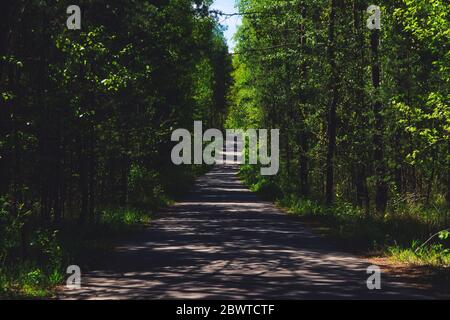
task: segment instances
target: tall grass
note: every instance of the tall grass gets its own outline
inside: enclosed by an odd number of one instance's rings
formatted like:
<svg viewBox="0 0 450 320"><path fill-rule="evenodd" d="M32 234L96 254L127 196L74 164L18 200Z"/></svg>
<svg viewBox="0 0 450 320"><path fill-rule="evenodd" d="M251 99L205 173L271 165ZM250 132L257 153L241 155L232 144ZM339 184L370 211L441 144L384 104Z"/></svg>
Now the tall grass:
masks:
<svg viewBox="0 0 450 320"><path fill-rule="evenodd" d="M244 166L241 171L241 176L250 189L261 194L265 198L273 201L289 213L320 224L325 227L320 229L328 236L343 243L350 249L367 252L375 252L382 253L405 263L426 264L435 266L448 267L450 258L449 239L434 238L419 250L416 249L427 240L432 234L448 228L448 209L442 196L438 196L427 204L419 199L409 196L402 198L398 196L391 200L388 210L384 216L365 210L345 201L338 197L332 206L326 206L318 201L302 198L292 191L293 187L285 186L269 178L260 176L255 171Z"/></svg>

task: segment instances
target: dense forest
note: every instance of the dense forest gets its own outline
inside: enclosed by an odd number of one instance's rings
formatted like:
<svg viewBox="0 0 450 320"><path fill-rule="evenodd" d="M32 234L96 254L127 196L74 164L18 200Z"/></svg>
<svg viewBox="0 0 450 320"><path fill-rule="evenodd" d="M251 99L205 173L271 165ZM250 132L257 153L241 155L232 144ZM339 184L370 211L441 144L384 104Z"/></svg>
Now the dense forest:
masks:
<svg viewBox="0 0 450 320"><path fill-rule="evenodd" d="M228 126L244 128L279 128L282 168L276 177L259 177L254 167L243 168L248 184L294 212L327 216L336 233L355 239L363 238L369 242L411 244L412 240L425 241L429 235L449 227L450 187L450 4L444 0L369 1L363 0L297 0L293 1L241 0L238 5L244 21L237 34L237 46L234 58L234 83L231 94L232 103L228 120ZM373 3L380 6L381 28L369 28L367 22L373 12L366 12ZM443 231L441 239L449 234Z"/></svg>
<svg viewBox="0 0 450 320"><path fill-rule="evenodd" d="M238 0L236 13L211 10L212 0L79 0L77 4L81 9L81 30L67 29L69 1L5 0L0 3L0 199L0 295L47 296L46 288L62 283L67 265L98 245L99 238L120 234L132 226L145 224L151 217L150 213L168 204L189 189L195 177L207 170L204 166L174 166L170 159L172 146L171 135L176 128L192 129L195 120L201 120L205 128L280 129L280 172L275 176L259 176L259 166L242 165L241 176L251 188L295 214L317 218L330 227L332 235L347 239L367 249L383 248L423 262L448 267L450 259L448 246L450 210L450 6L447 0L309 0ZM230 53L219 21L235 15L242 16L242 24L238 30L234 52ZM368 28L368 6L380 5L381 28Z"/></svg>
<svg viewBox="0 0 450 320"><path fill-rule="evenodd" d="M78 0L81 11L81 30L69 30L66 26L68 1L52 1L52 5L37 1L9 1L1 1L0 70L1 104L0 111L0 292L11 289L10 270L22 272L12 277L24 277L25 284L41 281L45 274L55 274L51 281L58 282L67 249L60 242L68 236L70 244L84 239L86 229L94 233L110 224L138 222L142 218L140 211L158 208L189 186L197 170L190 167L174 167L170 161L171 135L174 128L192 128L194 120L201 120L210 127L222 127L226 105L226 95L230 82L231 60L220 26L208 13L208 1L175 0L131 1Z"/></svg>

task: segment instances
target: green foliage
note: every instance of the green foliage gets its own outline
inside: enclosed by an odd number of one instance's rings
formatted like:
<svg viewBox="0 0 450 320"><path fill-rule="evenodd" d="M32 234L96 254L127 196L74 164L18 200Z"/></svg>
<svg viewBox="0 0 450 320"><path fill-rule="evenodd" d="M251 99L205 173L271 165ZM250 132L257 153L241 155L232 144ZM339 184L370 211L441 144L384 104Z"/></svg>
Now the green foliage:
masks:
<svg viewBox="0 0 450 320"><path fill-rule="evenodd" d="M44 298L50 296L55 285L60 285L66 275L62 273L62 270L54 269L51 273L46 272L42 269L37 267L33 264L29 263L23 263L15 266L14 270L6 270L2 268L0 270L0 296L8 298L31 297L40 297Z"/></svg>
<svg viewBox="0 0 450 320"><path fill-rule="evenodd" d="M312 200L299 198L292 194L285 197L278 201L277 204L282 207L288 208L289 212L294 214L303 216L308 215L312 215L316 216L320 215L324 215L326 211L325 208Z"/></svg>
<svg viewBox="0 0 450 320"><path fill-rule="evenodd" d="M450 235L450 231L449 230L445 230L440 232L439 233L439 239L443 240L447 240L448 239Z"/></svg>
<svg viewBox="0 0 450 320"><path fill-rule="evenodd" d="M400 244L406 247L415 239L426 239L431 233L447 228L450 216L450 108L449 1L406 0L381 3L382 18L378 54L374 52L371 42L375 33L366 28L367 3L358 1L290 1L246 0L238 2L240 11L258 13L244 16L237 37L234 79L230 97L233 101L226 124L235 128L259 127L280 129L280 173L274 177L260 177L256 169L242 168L242 176L253 191L259 191L293 213L316 218L324 222L335 237L353 239L367 248ZM377 89L373 76L378 66L382 75ZM386 198L380 197L386 189ZM387 208L378 205L384 202Z"/></svg>
<svg viewBox="0 0 450 320"><path fill-rule="evenodd" d="M130 196L129 201L132 205L137 207L155 209L163 206L169 202L168 198L165 194L158 172L146 168L138 165L133 165L130 170L128 181L129 185L129 192Z"/></svg>
<svg viewBox="0 0 450 320"><path fill-rule="evenodd" d="M432 241L413 253L431 234L441 229L445 224L442 212L436 207L425 206L411 199L397 199L394 205L389 208L389 212L383 216L369 214L363 209L339 198L332 206L327 206L317 201L300 197L295 193L283 193L276 184L269 184L269 180L265 177L260 176L258 171L250 167L244 166L241 170L241 176L250 189L269 199L274 200L277 205L287 210L290 214L298 216L308 222L320 223L321 227L319 231L340 242L351 250L366 252L382 252L402 262L447 267L449 259L449 245L448 240L450 232L446 229L436 234L442 243L436 243ZM422 239L421 243L414 239Z"/></svg>
<svg viewBox="0 0 450 320"><path fill-rule="evenodd" d="M53 269L62 269L62 260L63 258L60 245L59 246L57 236L58 230L37 230L31 240L29 245L32 251L38 252L39 260L44 260Z"/></svg>
<svg viewBox="0 0 450 320"><path fill-rule="evenodd" d="M271 179L267 177L258 176L259 168L256 166L250 165L246 165L241 167L240 173L243 179L253 192L257 192L261 194L265 198L269 200L274 200L278 198L281 194L281 190L277 184Z"/></svg>
<svg viewBox="0 0 450 320"><path fill-rule="evenodd" d="M433 266L446 268L450 267L450 249L442 244L433 244L422 248L418 251L416 251L418 241L412 243L411 248L403 248L399 246L394 246L389 248L388 253L394 260L404 263L412 264L417 265L429 265Z"/></svg>
<svg viewBox="0 0 450 320"><path fill-rule="evenodd" d="M55 286L60 284L64 278L63 261L63 256L61 248L56 236L56 231L44 230L37 229L31 232L31 236L27 248L28 252L27 257L20 259L15 254L18 250L23 249L23 245L20 241L21 247L10 247L10 256L0 266L0 296L16 298L19 297L48 297ZM23 232L22 228L17 228L18 232Z"/></svg>
<svg viewBox="0 0 450 320"><path fill-rule="evenodd" d="M149 223L150 219L148 212L134 209L130 208L116 208L114 209L103 210L100 214L100 230L109 232L126 231L132 228L143 226Z"/></svg>
<svg viewBox="0 0 450 320"><path fill-rule="evenodd" d="M30 211L24 208L24 204L20 204L15 206L5 197L0 197L0 266L4 265L7 259L11 257L14 252L17 251L21 243L21 233L26 217L29 215Z"/></svg>

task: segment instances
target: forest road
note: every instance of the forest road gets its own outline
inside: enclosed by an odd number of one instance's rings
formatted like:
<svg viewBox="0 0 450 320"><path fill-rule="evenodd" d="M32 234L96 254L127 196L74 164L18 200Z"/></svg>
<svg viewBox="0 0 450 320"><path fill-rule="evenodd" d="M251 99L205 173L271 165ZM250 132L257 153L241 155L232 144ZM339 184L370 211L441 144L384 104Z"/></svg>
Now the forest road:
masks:
<svg viewBox="0 0 450 320"><path fill-rule="evenodd" d="M297 218L287 215L268 202L264 202L246 188L238 178L236 166L216 166L198 180L191 194L175 205L157 214L145 230L119 246L107 258L102 269L86 271L82 269L82 288L77 290L62 289L57 298L62 299L291 299L403 299L430 298L426 293L381 273L381 290L369 290L366 283L368 263L363 259L337 250L331 242L307 230Z"/></svg>

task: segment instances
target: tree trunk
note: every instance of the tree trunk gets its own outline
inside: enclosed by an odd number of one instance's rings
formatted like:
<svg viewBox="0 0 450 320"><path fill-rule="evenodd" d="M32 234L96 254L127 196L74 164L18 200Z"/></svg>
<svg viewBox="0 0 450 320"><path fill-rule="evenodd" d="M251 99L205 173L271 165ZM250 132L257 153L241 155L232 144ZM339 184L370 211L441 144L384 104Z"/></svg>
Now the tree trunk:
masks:
<svg viewBox="0 0 450 320"><path fill-rule="evenodd" d="M374 146L374 159L376 179L376 196L375 203L377 212L381 214L385 212L387 206L388 196L388 190L386 180L386 170L384 160L383 133L383 126L382 105L379 92L380 86L380 64L378 52L378 49L380 37L380 31L375 29L371 31L371 41L372 63L372 80L376 96L373 104L373 108L375 123L373 142Z"/></svg>
<svg viewBox="0 0 450 320"><path fill-rule="evenodd" d="M80 138L80 146L79 150L80 164L80 179L79 177L81 200L81 209L79 219L79 224L83 226L86 222L88 215L88 209L89 193L88 186L89 188L88 177L88 173L87 162L88 160L86 156L85 139L83 133Z"/></svg>
<svg viewBox="0 0 450 320"><path fill-rule="evenodd" d="M307 130L304 121L304 117L299 110L299 125L298 142L300 151L299 168L300 197L306 198L309 194L308 167L309 138ZM302 20L299 26L299 41L300 49L304 55L305 53L305 46L306 42L305 37L305 25L303 19L307 18L306 17L306 12L305 1L301 1L299 11L300 9L300 15ZM302 82L306 80L307 64L303 60L300 67L300 75L299 77ZM299 97L301 98L305 99L305 97ZM300 91L302 90L300 87Z"/></svg>
<svg viewBox="0 0 450 320"><path fill-rule="evenodd" d="M355 101L357 118L357 130L362 133L365 132L366 128L367 119L365 115L367 108L366 109L365 89L364 68L366 63L365 52L365 40L363 28L364 18L360 12L365 8L360 0L354 0L353 5L353 18L355 37L357 44L357 49L354 57L357 64L356 73L356 80ZM366 163L367 161L364 150L357 150L357 161L355 171L355 178L356 200L357 205L361 207L365 207L367 212L369 209L370 203L367 185L367 172ZM357 138L361 146L365 145L364 136L360 135Z"/></svg>
<svg viewBox="0 0 450 320"><path fill-rule="evenodd" d="M327 146L326 169L326 193L325 198L327 204L330 205L334 199L334 156L336 145L336 110L338 102L338 92L339 76L336 64L335 47L335 30L336 8L337 10L336 0L331 0L331 8L328 32L328 58L331 69L331 77L330 82L332 94L331 101L328 112L327 127Z"/></svg>

